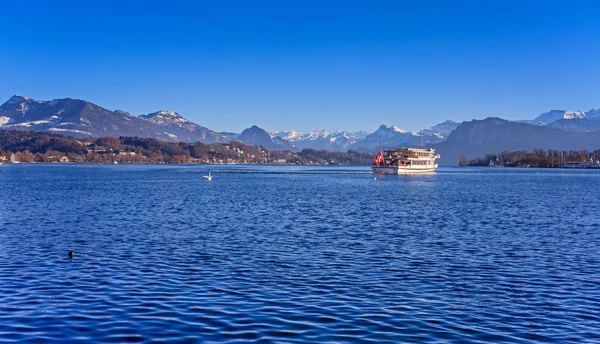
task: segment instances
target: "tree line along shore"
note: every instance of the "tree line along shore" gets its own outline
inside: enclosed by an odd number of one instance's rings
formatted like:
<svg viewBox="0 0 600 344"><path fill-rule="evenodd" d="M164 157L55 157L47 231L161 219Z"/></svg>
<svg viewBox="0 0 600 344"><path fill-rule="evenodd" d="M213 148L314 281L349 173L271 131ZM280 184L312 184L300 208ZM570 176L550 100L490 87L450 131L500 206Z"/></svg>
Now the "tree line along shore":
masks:
<svg viewBox="0 0 600 344"><path fill-rule="evenodd" d="M91 163L141 163L200 164L301 164L328 165L369 165L372 161L372 155L351 150L344 152L331 152L324 150L304 149L300 152L282 151L270 151L262 147L250 146L238 141L227 143L206 144L198 142L188 143L182 142L178 143L138 137L122 137L78 138L41 132L25 131L0 131L0 162L68 162Z"/></svg>
<svg viewBox="0 0 600 344"><path fill-rule="evenodd" d="M575 164L592 163L597 165L600 160L600 149L592 151L584 150L573 150L565 151L549 149L548 150L540 149L534 149L533 151L521 150L510 152L506 151L499 153L489 153L481 157L470 159L465 154L461 154L459 164L462 166L482 166L529 167L536 167L553 168Z"/></svg>

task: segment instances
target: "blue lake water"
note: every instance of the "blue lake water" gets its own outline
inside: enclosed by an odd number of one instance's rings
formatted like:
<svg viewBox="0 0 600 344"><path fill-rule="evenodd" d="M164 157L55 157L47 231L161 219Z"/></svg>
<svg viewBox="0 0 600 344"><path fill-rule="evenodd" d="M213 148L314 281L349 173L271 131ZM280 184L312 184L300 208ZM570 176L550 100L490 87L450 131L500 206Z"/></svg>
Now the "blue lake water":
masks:
<svg viewBox="0 0 600 344"><path fill-rule="evenodd" d="M0 342L255 342L376 342L600 342L600 171L491 168L443 168L433 176L372 176L367 167L224 166L0 165ZM209 168L214 176L212 183L201 179ZM70 250L76 251L74 259L67 258Z"/></svg>

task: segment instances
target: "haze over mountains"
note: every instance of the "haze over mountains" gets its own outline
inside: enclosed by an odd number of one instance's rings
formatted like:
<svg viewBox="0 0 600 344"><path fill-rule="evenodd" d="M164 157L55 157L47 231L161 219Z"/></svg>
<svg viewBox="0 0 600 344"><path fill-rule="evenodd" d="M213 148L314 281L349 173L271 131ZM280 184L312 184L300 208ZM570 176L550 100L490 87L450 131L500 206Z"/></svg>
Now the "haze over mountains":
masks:
<svg viewBox="0 0 600 344"><path fill-rule="evenodd" d="M367 152L374 152L382 149L403 146L419 146L420 135L392 125L382 125L373 132L361 131L356 132L315 130L309 133L300 133L293 130L269 132L255 125L239 133L217 132L188 120L174 111L163 110L144 115L136 116L121 110L111 111L86 101L68 98L49 101L39 101L16 95L0 106L0 130L27 130L51 132L75 137L130 136L153 138L176 142L192 142L215 143L237 140L250 145L263 146L270 150L288 150L297 151L308 148L335 151L346 151L350 149ZM554 110L541 114L532 120L510 121L497 118L489 118L460 123L449 120L422 131L424 146L436 148L442 156L440 164L457 164L459 155L466 154L472 157L505 150L558 149L600 149L600 109L587 111L576 111Z"/></svg>

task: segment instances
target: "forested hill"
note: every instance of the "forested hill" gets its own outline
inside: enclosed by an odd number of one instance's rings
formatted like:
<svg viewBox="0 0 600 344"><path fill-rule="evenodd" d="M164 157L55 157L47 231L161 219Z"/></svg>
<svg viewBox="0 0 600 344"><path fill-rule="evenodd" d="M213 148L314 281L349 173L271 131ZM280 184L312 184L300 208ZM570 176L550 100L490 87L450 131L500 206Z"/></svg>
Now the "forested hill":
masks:
<svg viewBox="0 0 600 344"><path fill-rule="evenodd" d="M296 153L288 151L270 151L262 147L250 146L237 141L233 141L229 143L178 143L146 138L130 137L122 137L118 138L108 137L82 139L47 133L28 131L0 131L0 161L6 161L15 160L21 162L54 162L58 161L104 163L109 162L132 163L236 163L259 164L285 163L292 164L322 164L367 165L372 161L372 155L355 151L341 152L331 152L323 150L306 149Z"/></svg>

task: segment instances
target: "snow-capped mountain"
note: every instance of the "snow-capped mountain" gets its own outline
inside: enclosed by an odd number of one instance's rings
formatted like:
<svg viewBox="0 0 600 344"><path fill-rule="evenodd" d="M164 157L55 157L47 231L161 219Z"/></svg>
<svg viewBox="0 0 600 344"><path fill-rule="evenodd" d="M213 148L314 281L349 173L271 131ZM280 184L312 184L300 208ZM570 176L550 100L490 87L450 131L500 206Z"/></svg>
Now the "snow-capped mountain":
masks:
<svg viewBox="0 0 600 344"><path fill-rule="evenodd" d="M215 142L228 142L229 139L206 128L187 120L175 112L167 111L161 111L147 115L134 116L127 112L119 110L111 111L89 102L82 100L68 98L49 101L37 101L20 95L16 95L0 106L0 129L7 130L21 130L44 131L71 136L81 137L122 136L134 136L152 138L170 141L184 141L189 142L198 141L210 143Z"/></svg>
<svg viewBox="0 0 600 344"><path fill-rule="evenodd" d="M465 154L469 157L480 157L488 153L493 152L542 149L573 150L587 149L594 150L600 147L600 132L586 132L578 133L554 128L550 125L535 125L514 121L510 121L499 118L488 118L481 120L475 120L464 122L443 141L432 146L441 156L440 165L458 165L460 155ZM570 119L565 122L578 121L587 119Z"/></svg>
<svg viewBox="0 0 600 344"><path fill-rule="evenodd" d="M533 120L524 120L519 122L543 126L548 126L566 131L579 132L591 132L600 130L600 109L596 110L592 109L586 112L580 111L552 110L542 114Z"/></svg>
<svg viewBox="0 0 600 344"><path fill-rule="evenodd" d="M415 132L409 132L393 125L381 125L376 131L369 135L363 140L357 142L350 147L360 151L373 151L386 148L407 147L418 147L420 143L420 134ZM458 127L459 123L450 121L446 121L429 129L423 130L423 144L426 146L444 141L449 133Z"/></svg>
<svg viewBox="0 0 600 344"><path fill-rule="evenodd" d="M419 143L419 134L406 131L396 126L390 125L381 125L376 131L369 135L364 139L354 144L351 148L363 151L372 151L383 148L390 148L396 146L414 146L416 141L417 146Z"/></svg>
<svg viewBox="0 0 600 344"><path fill-rule="evenodd" d="M271 137L279 137L286 140L291 142L295 142L301 139L302 139L303 134L302 134L298 132L293 129L289 130L291 131L280 131L270 132Z"/></svg>
<svg viewBox="0 0 600 344"><path fill-rule="evenodd" d="M419 145L420 135L391 125L381 125L377 130L370 134L365 131L354 132L317 130L306 133L300 133L294 130L273 132L269 133L255 125L238 134L229 132L218 133L190 121L174 111L163 110L140 116L135 116L123 110L111 111L89 102L82 100L68 98L49 101L38 101L24 96L16 95L0 106L0 130L25 130L49 132L77 137L126 136L136 136L170 141L215 143L236 140L252 145L263 146L270 150L282 150L323 149L333 151L346 151L350 149L372 152L384 148L393 148L401 146L415 147ZM564 132L565 142L576 142L576 136L572 137L566 134L588 133L592 134L600 132L600 109L585 111L553 110L542 114L533 120L511 122L496 118L483 121L471 121L465 128L464 123L446 121L423 131L423 144L428 147L434 147L443 142L440 147L446 147L447 138L455 136L459 130L464 139L494 134L501 137L497 130L518 130L514 132L506 132L502 135L521 140L530 132L540 133L545 132L556 136L560 132ZM556 148L550 146L546 147L545 141L538 140L541 148ZM505 122L516 123L520 125L505 124ZM547 130L540 131L540 126ZM456 137L452 142L459 142Z"/></svg>
<svg viewBox="0 0 600 344"><path fill-rule="evenodd" d="M186 124L193 123L186 119L176 112L167 110L162 110L156 112L145 115L140 115L140 118L144 119L157 124L170 126L171 125L175 125L183 128Z"/></svg>
<svg viewBox="0 0 600 344"><path fill-rule="evenodd" d="M124 136L137 136L172 141L192 142L197 141L209 143L216 142L228 142L232 140L238 140L248 144L263 145L269 149L286 150L300 150L306 148L345 151L353 147L362 147L359 143L369 139L364 146L370 147L374 145L392 146L400 143L408 145L418 144L418 134L408 133L396 127L384 126L371 135L365 131L354 132L317 130L303 134L293 130L268 133L256 126L247 129L240 134L227 132L217 133L205 127L193 123L174 111L163 110L145 115L135 116L123 110L111 111L89 102L82 100L68 98L49 101L38 101L23 96L15 95L0 107L0 129L9 130L21 130L44 131L79 137ZM438 142L445 138L445 133L453 129L457 123L447 121L425 132L425 143Z"/></svg>
<svg viewBox="0 0 600 344"><path fill-rule="evenodd" d="M430 133L437 133L441 134L444 138L446 137L460 125L462 123L449 120L446 120L446 121L438 124L434 126L429 129L425 129L423 134Z"/></svg>
<svg viewBox="0 0 600 344"><path fill-rule="evenodd" d="M230 142L229 138L219 134L207 128L190 121L176 112L167 110L163 110L145 115L140 115L139 118L161 127L164 129L163 133L175 141L189 142L193 141L208 142Z"/></svg>
<svg viewBox="0 0 600 344"><path fill-rule="evenodd" d="M317 130L303 134L293 130L287 131L279 131L270 133L272 137L279 137L284 140L292 142L297 150L308 148L313 149L323 149L331 151L347 151L350 146L356 142L365 138L369 134L365 131L359 131L355 132L341 131L330 132L323 130Z"/></svg>
<svg viewBox="0 0 600 344"><path fill-rule="evenodd" d="M550 111L542 114L532 120L525 120L521 122L538 125L548 125L556 121L563 119L577 119L577 118L581 119L586 117L586 113L583 111L577 111L555 110Z"/></svg>

